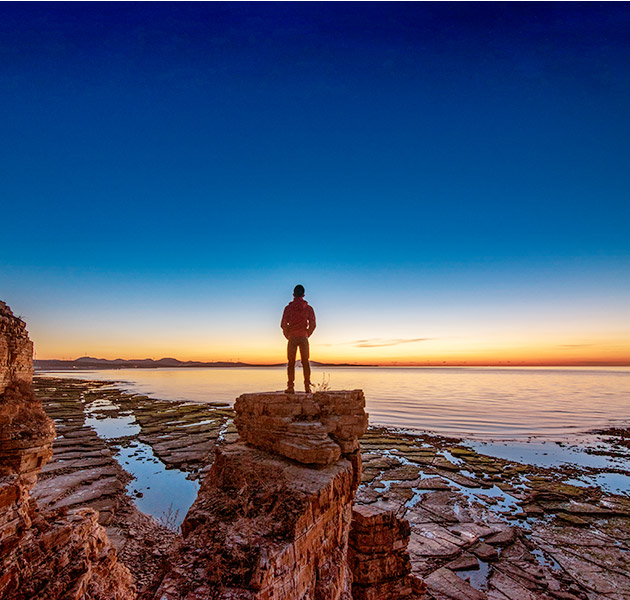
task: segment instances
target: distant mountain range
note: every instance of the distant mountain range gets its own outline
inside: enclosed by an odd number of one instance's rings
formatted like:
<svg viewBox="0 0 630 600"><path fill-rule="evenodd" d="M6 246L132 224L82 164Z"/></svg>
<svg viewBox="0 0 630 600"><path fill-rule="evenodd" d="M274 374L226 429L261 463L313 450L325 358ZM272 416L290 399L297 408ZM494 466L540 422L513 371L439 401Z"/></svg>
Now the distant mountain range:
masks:
<svg viewBox="0 0 630 600"><path fill-rule="evenodd" d="M52 370L83 369L87 370L100 369L145 368L180 368L219 367L223 368L230 367L275 367L287 365L285 363L267 364L261 365L239 362L218 361L214 362L188 361L183 361L173 358L163 358L158 360L148 359L115 359L111 360L91 357L82 357L75 360L42 360L38 359L34 360L34 368L41 370ZM310 361L311 365L328 367L335 366L358 366L349 364L335 364Z"/></svg>

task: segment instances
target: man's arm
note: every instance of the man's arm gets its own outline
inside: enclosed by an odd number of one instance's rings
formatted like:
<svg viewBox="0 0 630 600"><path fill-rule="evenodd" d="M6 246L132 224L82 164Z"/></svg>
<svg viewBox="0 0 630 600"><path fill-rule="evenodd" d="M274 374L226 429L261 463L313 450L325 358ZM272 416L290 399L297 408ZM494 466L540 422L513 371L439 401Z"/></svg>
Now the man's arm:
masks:
<svg viewBox="0 0 630 600"><path fill-rule="evenodd" d="M309 312L309 321L307 331L307 336L310 337L314 331L316 327L316 321L315 314L313 308L309 306L310 311Z"/></svg>
<svg viewBox="0 0 630 600"><path fill-rule="evenodd" d="M285 307L281 320L280 326L283 332L284 336L288 339L288 324L287 313L288 307Z"/></svg>

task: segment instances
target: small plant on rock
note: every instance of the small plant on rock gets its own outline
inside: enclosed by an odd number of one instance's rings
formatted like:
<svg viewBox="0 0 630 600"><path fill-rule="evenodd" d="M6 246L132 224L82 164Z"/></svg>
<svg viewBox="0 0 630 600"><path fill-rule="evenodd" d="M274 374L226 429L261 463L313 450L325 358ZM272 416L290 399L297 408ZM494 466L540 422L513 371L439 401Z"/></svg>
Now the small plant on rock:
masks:
<svg viewBox="0 0 630 600"><path fill-rule="evenodd" d="M323 373L321 382L315 385L315 392L322 392L330 390L330 376L325 373Z"/></svg>

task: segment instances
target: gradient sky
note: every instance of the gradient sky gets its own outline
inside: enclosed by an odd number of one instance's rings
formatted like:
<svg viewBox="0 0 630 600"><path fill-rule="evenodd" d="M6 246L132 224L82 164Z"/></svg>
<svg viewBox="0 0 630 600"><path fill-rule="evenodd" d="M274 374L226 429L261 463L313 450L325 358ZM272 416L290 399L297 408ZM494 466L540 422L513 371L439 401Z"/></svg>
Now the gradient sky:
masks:
<svg viewBox="0 0 630 600"><path fill-rule="evenodd" d="M515 362L630 362L630 5L626 3L72 3L0 3L0 297L27 320L38 358L119 357L275 362L283 359L285 348L278 321L295 283L303 283L320 322L311 342L313 359L370 363Z"/></svg>

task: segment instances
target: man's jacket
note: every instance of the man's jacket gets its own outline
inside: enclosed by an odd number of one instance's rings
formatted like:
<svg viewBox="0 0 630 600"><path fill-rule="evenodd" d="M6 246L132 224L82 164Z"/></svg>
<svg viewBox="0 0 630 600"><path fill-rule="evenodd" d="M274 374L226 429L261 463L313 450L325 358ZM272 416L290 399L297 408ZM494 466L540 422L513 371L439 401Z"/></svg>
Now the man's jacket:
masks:
<svg viewBox="0 0 630 600"><path fill-rule="evenodd" d="M313 308L303 298L297 297L285 307L281 322L281 327L284 333L288 338L307 337L315 330L316 324L315 314Z"/></svg>

